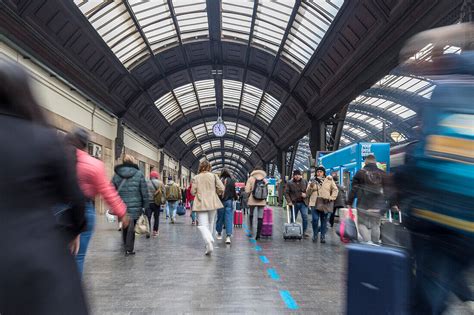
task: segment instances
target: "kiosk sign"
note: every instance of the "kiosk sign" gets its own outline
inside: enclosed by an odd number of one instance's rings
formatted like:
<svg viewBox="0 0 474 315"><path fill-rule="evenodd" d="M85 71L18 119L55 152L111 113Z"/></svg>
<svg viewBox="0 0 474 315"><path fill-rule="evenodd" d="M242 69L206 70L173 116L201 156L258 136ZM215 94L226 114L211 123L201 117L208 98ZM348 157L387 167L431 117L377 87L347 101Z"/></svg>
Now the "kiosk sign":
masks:
<svg viewBox="0 0 474 315"><path fill-rule="evenodd" d="M368 155L372 154L371 149L372 145L370 144L362 144L361 149L361 156L364 157L368 156Z"/></svg>

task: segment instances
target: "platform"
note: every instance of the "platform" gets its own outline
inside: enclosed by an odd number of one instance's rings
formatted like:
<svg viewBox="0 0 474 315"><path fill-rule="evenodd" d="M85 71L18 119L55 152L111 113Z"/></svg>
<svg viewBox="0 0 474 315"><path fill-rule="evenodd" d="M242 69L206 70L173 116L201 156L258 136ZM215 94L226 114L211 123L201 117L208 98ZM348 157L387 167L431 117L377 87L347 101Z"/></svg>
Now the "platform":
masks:
<svg viewBox="0 0 474 315"><path fill-rule="evenodd" d="M93 314L279 314L291 312L318 314L341 314L344 306L343 271L343 249L333 230L329 229L326 244L313 243L310 239L299 241L284 241L282 237L282 210L278 208L275 212L274 238L261 240L256 244L250 241L243 228L235 230L233 242L229 247L219 240L212 257L204 257L204 246L197 227L191 225L190 216L179 217L178 224L173 225L160 221L160 237L154 239L138 238L136 242L136 256L126 258L123 254L120 235L115 224L107 223L104 218L100 218L86 261L84 279Z"/></svg>

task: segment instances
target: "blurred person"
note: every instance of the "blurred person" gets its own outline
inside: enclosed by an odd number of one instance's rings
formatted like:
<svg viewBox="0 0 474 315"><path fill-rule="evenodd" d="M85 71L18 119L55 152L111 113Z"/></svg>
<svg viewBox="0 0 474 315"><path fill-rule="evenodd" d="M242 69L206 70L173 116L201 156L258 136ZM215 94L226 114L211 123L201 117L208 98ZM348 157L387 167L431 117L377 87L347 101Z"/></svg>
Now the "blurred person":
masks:
<svg viewBox="0 0 474 315"><path fill-rule="evenodd" d="M244 214L247 214L248 212L248 207L249 193L246 192L244 188L243 190L240 191L240 197L241 207L243 211Z"/></svg>
<svg viewBox="0 0 474 315"><path fill-rule="evenodd" d="M338 193L338 189L332 177L333 176L326 176L326 169L320 165L316 170L315 178L309 183L306 194L309 196L309 206L311 207L313 236L313 242L317 241L318 232L320 231L320 243L325 243L325 237L327 229L327 219L328 213L332 213L334 210L334 201L336 200Z"/></svg>
<svg viewBox="0 0 474 315"><path fill-rule="evenodd" d="M192 194L191 192L192 190L192 182L191 182L186 190L186 202L190 205L191 213L192 225L196 225L197 223L197 218L196 220L197 215L195 211L193 209L193 203L195 198Z"/></svg>
<svg viewBox="0 0 474 315"><path fill-rule="evenodd" d="M235 187L235 181L228 170L225 168L222 170L220 178L224 185L225 186L224 193L221 198L224 207L217 210L217 219L216 228L217 234L216 238L219 240L222 239L222 233L224 222L225 224L226 235L225 244L231 244L231 238L233 230L233 202L237 199L237 195Z"/></svg>
<svg viewBox="0 0 474 315"><path fill-rule="evenodd" d="M344 187L339 184L339 177L338 172L332 172L331 175L338 189L338 192L336 200L334 202L334 209L330 216L329 221L331 227L333 227L336 213L337 210L346 206L346 195Z"/></svg>
<svg viewBox="0 0 474 315"><path fill-rule="evenodd" d="M134 250L135 234L135 223L143 212L143 209L149 205L149 195L146 181L144 175L139 168L134 157L128 154L126 154L123 159L123 164L118 165L114 168L115 174L112 181L122 199L127 207L127 214L130 218L128 226L122 226L122 236L125 247L125 255L127 256L135 254Z"/></svg>
<svg viewBox="0 0 474 315"><path fill-rule="evenodd" d="M199 223L198 228L206 245L205 255L212 255L214 239L213 235L216 210L223 207L219 197L223 194L225 189L224 185L216 174L211 173L211 165L206 159L199 164L199 174L193 178L191 192L195 198L193 204L193 210L196 211Z"/></svg>
<svg viewBox="0 0 474 315"><path fill-rule="evenodd" d="M404 219L404 223L411 232L415 271L413 303L412 312L416 314L443 314L448 307L449 293L454 293L459 299L467 304L474 314L474 295L468 281L472 284L472 269L474 265L474 178L473 110L472 101L474 94L474 51L462 51L460 55L448 54L433 55L431 62L419 67L422 75L434 74L435 86L430 101L425 105L421 114L421 134L420 139L406 155L406 163L395 175L395 182L398 189L399 203ZM433 44L433 50L442 51L446 45L453 45L472 48L474 29L473 23L462 23L421 33L410 40L407 46Z"/></svg>
<svg viewBox="0 0 474 315"><path fill-rule="evenodd" d="M375 155L371 154L365 158L365 165L362 169L358 170L353 179L352 184L352 188L349 195L348 202L348 207L351 207L356 197L357 199L358 230L364 242L379 244L380 240L380 229L382 213L388 208L387 204L388 182L387 176L385 172L377 167Z"/></svg>
<svg viewBox="0 0 474 315"><path fill-rule="evenodd" d="M0 314L89 314L83 292L79 273L72 254L76 254L79 248L79 234L87 227L84 212L84 199L78 184L74 164L74 150L67 150L58 138L56 131L49 128L44 114L33 96L26 71L15 63L0 59L0 142L2 146L0 162L3 166L0 184L0 247L2 255L0 261ZM52 209L55 204L69 204L70 224L67 236L58 227Z"/></svg>
<svg viewBox="0 0 474 315"><path fill-rule="evenodd" d="M263 222L263 218L264 208L266 205L266 200L260 200L254 197L254 191L257 181L261 182L262 180L265 185L267 184L266 176L266 172L262 168L257 166L251 174L246 183L245 191L248 195L248 205L250 210L249 215L249 229L250 231L249 236L252 237L253 227L253 223L255 212L257 212L257 229L255 238L256 240L260 239Z"/></svg>
<svg viewBox="0 0 474 315"><path fill-rule="evenodd" d="M146 214L150 225L150 228L153 232L153 237L157 237L159 234L159 220L161 209L165 202L165 188L163 182L159 179L159 175L157 171L150 171L150 178L147 182L147 187L149 194L149 204L146 210ZM153 230L152 228L151 222L152 214L154 218ZM148 233L147 238L151 237Z"/></svg>
<svg viewBox="0 0 474 315"><path fill-rule="evenodd" d="M169 211L169 215L171 219L171 223L174 224L176 220L177 209L178 205L182 198L182 193L180 187L174 182L172 177L170 175L168 178L168 182L165 188L165 192L168 210Z"/></svg>
<svg viewBox="0 0 474 315"><path fill-rule="evenodd" d="M81 275L83 272L84 262L90 240L92 236L95 224L96 212L94 205L94 199L96 195L101 195L111 209L111 213L117 216L123 225L127 226L128 222L126 215L126 207L106 175L105 167L103 162L91 156L87 152L87 146L90 138L88 132L81 128L77 128L66 136L66 142L76 148L76 168L79 185L86 199L85 206L85 214L87 221L87 226L85 231L80 234L80 246L78 254L76 256L76 262Z"/></svg>
<svg viewBox="0 0 474 315"><path fill-rule="evenodd" d="M288 206L292 207L293 205L295 208L295 216L292 220L296 221L299 212L301 213L303 225L303 232L305 238L309 238L309 234L307 232L308 222L308 218L307 197L306 190L308 185L307 181L303 178L300 170L293 170L293 178L286 184L285 191L285 197L287 201Z"/></svg>

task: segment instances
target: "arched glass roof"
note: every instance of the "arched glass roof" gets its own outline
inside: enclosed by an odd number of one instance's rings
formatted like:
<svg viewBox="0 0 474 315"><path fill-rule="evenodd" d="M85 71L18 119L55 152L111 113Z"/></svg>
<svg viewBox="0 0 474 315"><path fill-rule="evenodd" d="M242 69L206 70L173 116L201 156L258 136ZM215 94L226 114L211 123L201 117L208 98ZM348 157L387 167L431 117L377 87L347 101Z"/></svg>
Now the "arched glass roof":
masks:
<svg viewBox="0 0 474 315"><path fill-rule="evenodd" d="M74 0L74 2L125 67L130 70L149 56L184 42L205 39L209 39L209 32L206 0L174 0L170 2L166 0L140 1L135 0L119 1L96 1ZM221 15L222 27L221 35L223 40L239 41L265 50L275 55L281 51L283 57L294 65L298 70L302 70L317 48L343 3L343 0L302 0L293 21L291 17L295 4L295 0L274 1L262 0L257 2L246 1L222 0ZM254 16L254 5L257 11ZM284 35L288 32L286 40ZM175 25L173 18L177 21Z"/></svg>
<svg viewBox="0 0 474 315"><path fill-rule="evenodd" d="M208 122L197 125L183 132L180 136L184 143L188 145L195 142L201 138L205 136L212 136L212 126L218 121L208 121ZM227 134L231 135L235 134L245 139L248 139L250 143L256 146L259 141L260 141L261 135L254 130L250 130L247 126L233 122L225 122L227 129Z"/></svg>
<svg viewBox="0 0 474 315"><path fill-rule="evenodd" d="M74 0L75 3L120 61L130 70L151 54L150 50L155 54L165 49L179 44L180 38L182 42L209 37L208 22L206 6L206 0L175 0L171 9L167 0L139 1L135 0L121 1L96 1ZM173 14L177 19L178 30L173 21ZM133 19L138 22L139 30Z"/></svg>
<svg viewBox="0 0 474 315"><path fill-rule="evenodd" d="M314 53L338 12L344 0L320 0L312 1L302 0L297 12L286 41L283 40L295 4L295 0L279 1L258 1L253 33L251 29L254 9L254 2L246 1L222 0L222 35L224 40L232 40L241 41L266 50L273 54L277 54L281 50L282 56L292 63L297 69L302 70Z"/></svg>
<svg viewBox="0 0 474 315"><path fill-rule="evenodd" d="M390 142L402 142L407 140L411 137L401 128L400 124L405 123L413 127L413 123L408 123L412 118L416 116L415 108L417 108L419 99L429 99L434 88L433 82L421 77L408 76L389 74L374 84L372 88L355 98L350 104L346 117L350 122L360 121L360 126L357 126L353 123L346 121L343 129L343 136L341 144L346 145L355 141L371 141L377 138L384 138L380 135L385 127L388 133L385 138ZM373 134L370 130L366 130L361 126L369 124L370 128L377 131L377 134ZM348 133L357 138L352 141L348 140ZM396 137L389 136L396 131ZM377 91L372 94L372 90ZM410 103L410 108L406 106Z"/></svg>
<svg viewBox="0 0 474 315"><path fill-rule="evenodd" d="M221 142L218 140L213 140L211 141L207 141L200 144L200 145L193 149L193 154L197 157L199 157L203 155L203 150L205 151L211 149L223 148L222 147ZM231 140L227 140L227 139L223 141L224 147L225 148L230 149L234 149L242 153L249 158L252 153L252 150L248 147L238 142Z"/></svg>
<svg viewBox="0 0 474 315"><path fill-rule="evenodd" d="M297 150L293 167L294 170L298 169L301 171L305 171L309 170L310 166L309 160L311 153L310 154L309 140L309 136L305 136L298 142L298 146Z"/></svg>

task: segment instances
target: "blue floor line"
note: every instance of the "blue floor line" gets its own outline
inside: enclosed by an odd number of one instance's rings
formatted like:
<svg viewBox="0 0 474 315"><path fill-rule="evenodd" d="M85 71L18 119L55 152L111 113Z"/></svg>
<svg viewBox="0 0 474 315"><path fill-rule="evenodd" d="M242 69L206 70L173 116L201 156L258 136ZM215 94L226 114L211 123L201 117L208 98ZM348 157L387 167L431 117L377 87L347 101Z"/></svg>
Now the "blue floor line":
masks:
<svg viewBox="0 0 474 315"><path fill-rule="evenodd" d="M241 225L246 229L248 229L247 225L245 224Z"/></svg>
<svg viewBox="0 0 474 315"><path fill-rule="evenodd" d="M280 290L280 295L283 300L285 303L288 309L295 310L299 309L299 308L296 302L291 295L289 291L284 290Z"/></svg>
<svg viewBox="0 0 474 315"><path fill-rule="evenodd" d="M256 243L256 240L254 239L249 239L249 242L254 243Z"/></svg>
<svg viewBox="0 0 474 315"><path fill-rule="evenodd" d="M256 246L255 249L257 251L262 251L262 248L260 246Z"/></svg>
<svg viewBox="0 0 474 315"><path fill-rule="evenodd" d="M266 256L260 256L260 260L265 264L268 264L270 262Z"/></svg>
<svg viewBox="0 0 474 315"><path fill-rule="evenodd" d="M279 281L280 279L280 277L276 270L272 268L268 268L270 269L267 269L267 272L271 279L276 280L274 281Z"/></svg>

